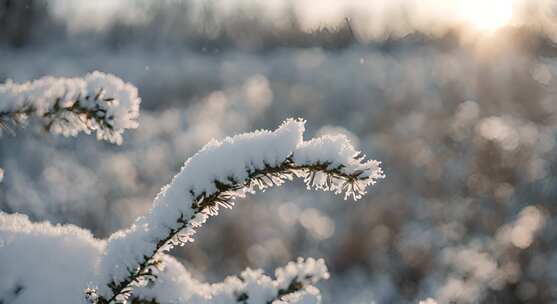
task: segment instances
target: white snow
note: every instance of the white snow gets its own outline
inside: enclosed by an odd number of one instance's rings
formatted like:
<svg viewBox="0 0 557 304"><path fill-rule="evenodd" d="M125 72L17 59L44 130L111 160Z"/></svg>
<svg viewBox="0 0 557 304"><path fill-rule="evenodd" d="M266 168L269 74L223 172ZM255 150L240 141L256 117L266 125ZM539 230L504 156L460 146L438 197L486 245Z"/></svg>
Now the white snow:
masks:
<svg viewBox="0 0 557 304"><path fill-rule="evenodd" d="M312 258L304 259L300 258L295 262L290 262L284 267L275 269L275 279L265 275L261 269L254 270L249 268L243 271L237 276L229 276L223 282L212 284L202 283L194 279L188 271L175 258L164 256L165 270L152 288L146 287L135 289L134 296L147 300L155 299L162 304L184 303L217 304L238 303L237 298L244 293L247 303L267 303L278 297L279 290L286 289L293 279L297 278L303 285L300 291L294 293L291 297L301 298L296 301L290 301L287 303L318 303L320 299L319 290L311 286L321 280L328 279L329 275L323 259L316 260ZM301 301L302 297L305 302Z"/></svg>
<svg viewBox="0 0 557 304"><path fill-rule="evenodd" d="M70 225L62 226L55 226L47 222L39 223L32 223L26 216L17 214L11 215L0 212L0 302L16 304L43 303L46 299L50 303L81 303L85 297L83 293L86 283L94 279L94 270L104 248L105 242L92 237L91 233L78 227Z"/></svg>
<svg viewBox="0 0 557 304"><path fill-rule="evenodd" d="M53 77L49 76L25 83L15 83L10 80L0 86L0 113L10 113L23 110L32 107L35 115L51 124L49 130L54 133L61 134L65 136L74 136L81 132L90 133L95 130L98 139L107 140L118 144L122 142L122 134L125 129L136 128L138 124L140 98L136 87L113 75L96 71L86 75L82 78L77 77L71 78ZM67 111L63 111L54 116L45 117L57 106L66 109L72 106L78 101L81 108L91 111L98 110L104 122L111 126L111 130L104 127L87 115Z"/></svg>
<svg viewBox="0 0 557 304"><path fill-rule="evenodd" d="M65 304L84 303L84 289L94 280L98 270L97 266L107 241L95 239L90 232L72 225L53 225L47 222L33 223L25 215L0 213L0 274L0 302L16 304L33 303L42 303L46 299L51 303ZM300 259L274 271L277 279L264 275L261 270L248 269L242 272L239 277L232 276L225 279L222 283L210 284L200 282L192 277L182 264L169 255L161 255L165 267L153 285L135 290L134 297L147 300L154 300L162 304L188 303L195 304L228 304L237 303L238 294L245 293L249 297L247 303L266 303L276 297L280 289L285 287L295 278L303 278L304 288L298 292L298 297L313 298L319 297L319 291L311 286L320 280L327 279L329 275L323 260Z"/></svg>

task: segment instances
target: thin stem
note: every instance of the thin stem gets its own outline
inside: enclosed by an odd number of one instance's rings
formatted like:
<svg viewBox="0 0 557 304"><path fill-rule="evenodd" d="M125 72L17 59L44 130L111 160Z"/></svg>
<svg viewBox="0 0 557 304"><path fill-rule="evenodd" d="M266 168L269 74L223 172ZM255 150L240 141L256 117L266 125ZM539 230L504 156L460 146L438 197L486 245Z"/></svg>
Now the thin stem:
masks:
<svg viewBox="0 0 557 304"><path fill-rule="evenodd" d="M299 281L297 277L295 277L290 283L286 289L282 289L278 290L278 293L276 297L267 302L267 304L270 304L277 300L281 300L284 296L294 293L301 290L306 286L303 282Z"/></svg>

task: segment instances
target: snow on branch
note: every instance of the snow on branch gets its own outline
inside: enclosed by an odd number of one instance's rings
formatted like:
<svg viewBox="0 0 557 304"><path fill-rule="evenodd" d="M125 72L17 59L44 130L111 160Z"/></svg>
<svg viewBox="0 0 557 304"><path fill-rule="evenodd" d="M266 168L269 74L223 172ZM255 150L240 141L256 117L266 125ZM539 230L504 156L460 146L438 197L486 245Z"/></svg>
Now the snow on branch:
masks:
<svg viewBox="0 0 557 304"><path fill-rule="evenodd" d="M89 231L72 225L53 225L49 222L33 223L25 215L0 213L0 284L0 303L40 303L47 299L49 303L66 304L83 303L83 288L97 276L97 267L106 246L106 240L95 239ZM313 285L330 276L322 259L299 259L275 270L275 279L263 274L262 270L247 269L237 276L230 276L220 283L208 284L194 279L189 271L173 257L161 253L160 258L164 266L158 274L157 280L148 285L136 289L129 302L133 304L147 303L152 304L188 304L288 303L320 303L320 292Z"/></svg>
<svg viewBox="0 0 557 304"><path fill-rule="evenodd" d="M275 279L264 274L262 270L253 270L248 268L236 276L227 277L223 282L212 284L201 283L192 278L190 274L176 259L164 254L163 261L165 267L164 271L160 273L155 283L151 286L137 288L130 298L130 303L149 303L168 304L181 303L214 304L257 303L300 303L301 299L305 299L305 303L320 303L320 291L312 286L323 279L328 279L329 274L323 259L301 258L275 270Z"/></svg>
<svg viewBox="0 0 557 304"><path fill-rule="evenodd" d="M87 290L87 298L94 303L122 303L127 301L135 288L144 287L155 280L163 267L162 254L177 245L181 246L193 240L196 229L203 225L209 216L217 215L220 207L230 208L234 205L234 201L258 190L264 190L275 185L281 185L297 176L303 178L308 188L341 193L356 200L366 193L366 188L384 177L379 161L365 160L365 155L355 150L345 136L328 136L306 141L302 139L305 121L288 119L275 131L258 131L227 138L221 141L212 141L186 161L180 172L175 176L169 185L165 186L157 196L149 213L144 217L139 218L129 229L115 233L109 238L106 250L100 262L100 277L95 286ZM282 286L288 291L290 286Z"/></svg>
<svg viewBox="0 0 557 304"><path fill-rule="evenodd" d="M27 216L19 214L7 214L0 211L0 303L44 303L46 298L49 303L67 304L83 302L83 291L88 281L94 280L94 270L104 249L106 241L95 239L90 232L73 225L53 225L48 222L38 223L31 222Z"/></svg>
<svg viewBox="0 0 557 304"><path fill-rule="evenodd" d="M119 144L122 142L122 134L125 129L136 128L138 124L140 98L136 87L113 75L96 71L86 75L82 78L72 78L46 77L29 82L18 84L9 80L5 83L0 85L0 128L10 130L10 125L16 125L25 121L31 117L38 118L47 131L66 136L74 136L81 132L89 134L95 130L98 140L105 140Z"/></svg>

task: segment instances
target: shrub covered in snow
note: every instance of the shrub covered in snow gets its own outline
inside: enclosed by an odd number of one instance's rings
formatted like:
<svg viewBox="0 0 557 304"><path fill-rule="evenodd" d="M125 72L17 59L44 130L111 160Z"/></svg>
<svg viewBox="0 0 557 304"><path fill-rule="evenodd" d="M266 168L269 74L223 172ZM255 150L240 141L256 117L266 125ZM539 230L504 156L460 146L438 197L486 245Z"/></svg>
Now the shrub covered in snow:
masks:
<svg viewBox="0 0 557 304"><path fill-rule="evenodd" d="M366 188L384 177L379 161L365 159L365 155L357 151L343 135L327 135L304 142L305 121L300 119L288 119L274 131L261 130L212 141L185 162L181 170L156 197L148 214L138 218L130 228L115 232L106 240L95 239L88 230L71 225L53 225L49 222L33 223L25 215L0 213L0 303L36 303L46 298L55 303L76 303L86 299L92 303L245 303L320 303L320 292L312 285L329 276L323 259L300 259L276 270L274 279L264 274L261 270L247 269L237 276L229 277L222 283L210 284L199 282L174 258L166 253L176 245L183 246L193 240L193 235L207 220L209 216L217 215L221 207L231 208L237 199L301 176L308 188L341 193L356 200L366 193ZM18 121L20 115L35 115L46 123L48 130L74 135L81 131L97 130L98 138L120 142L122 130L136 126L135 121L139 99L135 88L112 76L96 72L81 79L65 79L47 78L21 85L6 84L1 87L2 115Z"/></svg>
<svg viewBox="0 0 557 304"><path fill-rule="evenodd" d="M0 300L4 303L39 303L47 299L49 303L79 303L84 301L83 288L95 280L98 274L95 269L102 258L107 242L93 237L88 231L72 225L53 225L47 222L33 223L25 215L0 213L0 252L2 276L0 280ZM208 284L197 281L191 275L174 257L162 254L160 258L160 270L156 279L150 285L135 289L131 303L266 303L276 301L276 303L319 303L320 293L312 285L329 276L323 259L300 259L276 270L274 278L264 275L261 270L247 269L237 276L228 277L221 283Z"/></svg>

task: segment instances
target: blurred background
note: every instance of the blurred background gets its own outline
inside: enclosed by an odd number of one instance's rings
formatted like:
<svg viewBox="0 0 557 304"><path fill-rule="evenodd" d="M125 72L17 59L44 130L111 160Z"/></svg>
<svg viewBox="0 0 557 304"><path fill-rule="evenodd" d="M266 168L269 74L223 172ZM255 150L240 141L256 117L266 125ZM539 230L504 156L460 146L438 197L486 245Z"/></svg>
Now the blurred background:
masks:
<svg viewBox="0 0 557 304"><path fill-rule="evenodd" d="M146 213L155 195L178 171L184 161L210 140L260 128L274 128L287 117L307 118L307 137L336 132L346 134L370 157L381 161L388 178L377 184L361 202L354 203L332 195L306 191L301 182L253 196L215 218L196 235L196 242L173 252L198 278L214 282L248 267L270 270L300 256L325 257L333 277L321 285L325 303L408 303L431 297L442 303L557 303L557 15L557 0L372 0L366 1L210 0L120 1L98 0L0 0L0 80L26 81L47 75L78 76L94 70L113 73L137 86L142 97L140 128L125 133L121 147L101 142L90 136L65 138L43 133L32 125L0 138L0 166L6 174L0 188L0 210L27 214L34 220L76 224L91 230L96 237L104 238Z"/></svg>

